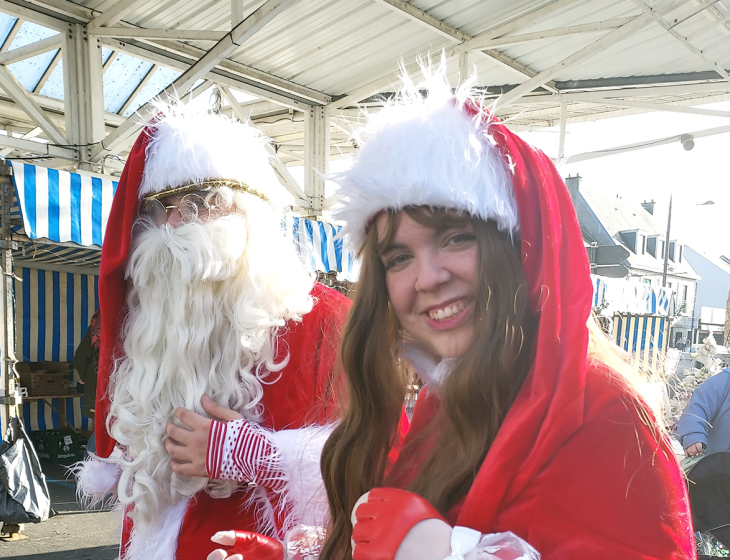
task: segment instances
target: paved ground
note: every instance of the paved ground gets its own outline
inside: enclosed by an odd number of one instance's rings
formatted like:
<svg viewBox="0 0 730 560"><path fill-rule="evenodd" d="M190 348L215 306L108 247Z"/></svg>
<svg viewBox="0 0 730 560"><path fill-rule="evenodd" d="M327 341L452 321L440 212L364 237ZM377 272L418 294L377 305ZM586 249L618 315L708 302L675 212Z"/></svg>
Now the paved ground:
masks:
<svg viewBox="0 0 730 560"><path fill-rule="evenodd" d="M82 511L76 503L74 485L66 480L65 467L43 463L43 468L47 478L52 501L52 506L59 514L40 524L26 524L22 533L28 539L13 541L0 541L0 558L23 560L113 560L117 558L120 514L109 511Z"/></svg>

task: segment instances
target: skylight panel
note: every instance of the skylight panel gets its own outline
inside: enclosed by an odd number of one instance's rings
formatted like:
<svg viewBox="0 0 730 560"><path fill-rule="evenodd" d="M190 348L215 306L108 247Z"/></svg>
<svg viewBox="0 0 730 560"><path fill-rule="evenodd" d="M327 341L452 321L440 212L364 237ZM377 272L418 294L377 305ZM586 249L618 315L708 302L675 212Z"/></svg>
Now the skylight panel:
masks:
<svg viewBox="0 0 730 560"><path fill-rule="evenodd" d="M10 51L50 37L58 34L58 32L42 26L27 21L22 24L20 29L8 49Z"/></svg>
<svg viewBox="0 0 730 560"><path fill-rule="evenodd" d="M123 114L123 116L131 116L140 107L156 96L181 75L181 71L160 67L155 72L151 79L144 86L137 95L134 101Z"/></svg>
<svg viewBox="0 0 730 560"><path fill-rule="evenodd" d="M38 93L44 96L59 100L64 100L63 62L62 58L56 66L43 86Z"/></svg>
<svg viewBox="0 0 730 560"><path fill-rule="evenodd" d="M152 63L146 62L124 53L119 53L104 74L103 80L104 96L104 108L106 112L116 113L121 109L126 101L134 92L142 80L152 67Z"/></svg>

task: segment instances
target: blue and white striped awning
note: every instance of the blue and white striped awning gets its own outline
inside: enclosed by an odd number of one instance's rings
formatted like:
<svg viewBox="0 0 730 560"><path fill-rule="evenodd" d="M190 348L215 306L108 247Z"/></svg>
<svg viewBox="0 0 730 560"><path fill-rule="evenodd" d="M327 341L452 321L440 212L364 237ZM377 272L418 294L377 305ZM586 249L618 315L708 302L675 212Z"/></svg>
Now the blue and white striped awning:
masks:
<svg viewBox="0 0 730 560"><path fill-rule="evenodd" d="M11 209L11 219L23 223L22 233L32 240L50 241L55 243L70 242L93 249L86 252L82 249L63 249L47 244L43 245L28 243L23 246L22 256L16 255L17 260L36 267L46 262L50 266L74 267L74 261L86 273L99 262L98 249L102 244L113 199L118 183L110 178L104 178L86 174L55 170L23 163L12 162L18 208ZM288 215L285 220L286 227L298 243L313 271L331 272L336 271L341 279L355 281L359 270L354 256L343 248L341 240L334 240L341 227L329 223L310 220Z"/></svg>
<svg viewBox="0 0 730 560"><path fill-rule="evenodd" d="M46 239L56 242L72 242L84 246L101 247L113 199L118 183L109 178L96 177L88 174L74 173L16 162L12 162L13 175L25 233L30 239Z"/></svg>
<svg viewBox="0 0 730 560"><path fill-rule="evenodd" d="M675 299L672 289L655 286L646 283L630 280L609 278L595 275L591 275L593 286L593 307L597 307L605 301L608 305L606 314L621 313L644 314L653 314L665 316L675 316Z"/></svg>

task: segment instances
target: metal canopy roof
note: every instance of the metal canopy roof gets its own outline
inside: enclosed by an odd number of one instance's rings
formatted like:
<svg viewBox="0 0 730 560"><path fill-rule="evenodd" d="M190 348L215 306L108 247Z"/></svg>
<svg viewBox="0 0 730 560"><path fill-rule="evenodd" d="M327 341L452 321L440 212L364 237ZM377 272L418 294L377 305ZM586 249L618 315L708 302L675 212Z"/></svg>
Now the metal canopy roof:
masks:
<svg viewBox="0 0 730 560"><path fill-rule="evenodd" d="M730 99L730 0L350 0L80 0L0 0L0 119L8 133L0 137L1 155L36 159L44 165L118 173L144 118L149 118L143 104L166 88L207 103L213 94L222 112L252 121L274 140L278 158L275 165L297 208L316 215L329 205L319 173L326 170L329 158L351 155L356 149L349 134L361 117L359 105L376 106L393 90L400 59L411 72L417 71L416 56L446 54L451 81L476 71L478 86L496 100L497 113L518 130L560 125L563 139L566 124L653 110L688 112L730 117L730 113L692 106ZM285 164L305 164L305 185L298 185L288 173ZM703 135L730 131L730 126L703 131Z"/></svg>

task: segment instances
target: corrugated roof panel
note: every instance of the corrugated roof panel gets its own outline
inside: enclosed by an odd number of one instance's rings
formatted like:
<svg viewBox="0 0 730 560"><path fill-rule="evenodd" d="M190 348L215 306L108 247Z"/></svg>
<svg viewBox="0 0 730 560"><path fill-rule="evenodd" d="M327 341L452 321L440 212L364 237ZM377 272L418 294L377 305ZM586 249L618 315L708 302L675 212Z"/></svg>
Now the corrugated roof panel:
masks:
<svg viewBox="0 0 730 560"><path fill-rule="evenodd" d="M104 109L108 112L117 113L153 66L153 64L133 57L124 53L119 53L104 74L103 78L104 96Z"/></svg>

